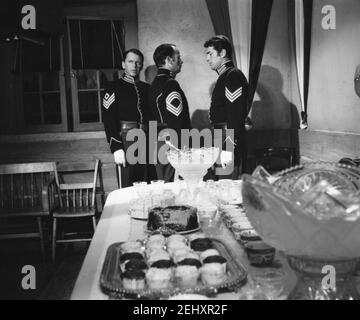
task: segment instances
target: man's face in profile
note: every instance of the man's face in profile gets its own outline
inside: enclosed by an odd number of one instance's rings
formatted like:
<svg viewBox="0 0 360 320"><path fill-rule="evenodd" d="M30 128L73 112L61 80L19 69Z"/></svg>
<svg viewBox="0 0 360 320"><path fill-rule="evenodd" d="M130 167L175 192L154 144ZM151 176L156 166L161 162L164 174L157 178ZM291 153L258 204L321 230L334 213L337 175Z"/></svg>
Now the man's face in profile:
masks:
<svg viewBox="0 0 360 320"><path fill-rule="evenodd" d="M214 47L210 46L211 47L207 47L205 51L206 55L206 60L212 70L216 70L222 65L224 61L224 57L221 56L220 53L215 50Z"/></svg>
<svg viewBox="0 0 360 320"><path fill-rule="evenodd" d="M174 48L174 52L175 50L173 57L171 59L171 71L176 74L177 72L178 74L181 70L181 69L183 62L181 58L181 56L179 51L175 46Z"/></svg>

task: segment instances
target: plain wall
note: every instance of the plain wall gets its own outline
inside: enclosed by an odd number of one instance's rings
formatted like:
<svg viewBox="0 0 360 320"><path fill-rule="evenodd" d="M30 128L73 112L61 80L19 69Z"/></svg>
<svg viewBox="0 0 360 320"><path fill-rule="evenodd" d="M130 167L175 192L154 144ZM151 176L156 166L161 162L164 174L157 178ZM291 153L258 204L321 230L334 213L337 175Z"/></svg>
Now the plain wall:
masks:
<svg viewBox="0 0 360 320"><path fill-rule="evenodd" d="M145 57L144 67L154 64L152 56L154 51L157 46L163 43L171 43L176 44L180 51L183 62L184 60L181 73L177 75L177 79L185 93L189 104L190 114L197 109L208 109L210 105L210 97L209 90L210 86L217 78L217 74L208 67L205 58L203 43L209 38L214 35L214 31L206 4L204 0L178 0L174 1L160 0L141 0L137 1L138 13L139 47L143 52Z"/></svg>
<svg viewBox="0 0 360 320"><path fill-rule="evenodd" d="M287 1L279 0L274 0L272 8L262 62L256 93L253 104L251 114L255 130L283 129L298 128L299 124L299 96L297 88L296 75L292 49L290 43L290 27L288 17L288 5Z"/></svg>
<svg viewBox="0 0 360 320"><path fill-rule="evenodd" d="M360 64L360 0L315 0L314 3L312 33L311 54L311 65L309 99L308 103L309 125L309 130L325 130L341 132L345 132L360 133L360 98L355 94L353 80L356 66ZM325 16L321 12L324 5L334 5L336 14L336 30L324 30L321 25L321 19Z"/></svg>

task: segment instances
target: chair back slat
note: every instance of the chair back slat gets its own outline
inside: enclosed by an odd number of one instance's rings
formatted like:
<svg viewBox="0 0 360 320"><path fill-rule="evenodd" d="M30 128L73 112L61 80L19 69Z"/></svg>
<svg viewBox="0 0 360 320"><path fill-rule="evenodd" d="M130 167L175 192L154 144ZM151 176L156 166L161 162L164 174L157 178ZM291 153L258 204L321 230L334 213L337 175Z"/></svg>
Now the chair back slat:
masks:
<svg viewBox="0 0 360 320"><path fill-rule="evenodd" d="M66 190L66 206L69 207L69 190Z"/></svg>
<svg viewBox="0 0 360 320"><path fill-rule="evenodd" d="M35 187L34 182L34 175L32 172L30 175L30 181L31 195L30 193L31 204L32 208L34 205L34 200L35 196L34 191Z"/></svg>
<svg viewBox="0 0 360 320"><path fill-rule="evenodd" d="M46 162L44 163L32 163L10 164L0 164L1 195L0 207L1 205L2 212L8 213L7 209L18 209L22 212L20 209L25 209L38 208L44 205L42 191L45 186L47 186L51 179L57 176L56 173L56 163ZM47 201L53 201L50 196ZM48 202L44 208L48 208Z"/></svg>
<svg viewBox="0 0 360 320"><path fill-rule="evenodd" d="M5 207L4 206L4 200L5 196L4 191L3 181L3 177L1 174L0 179L0 190L1 204L1 208Z"/></svg>
<svg viewBox="0 0 360 320"><path fill-rule="evenodd" d="M13 174L30 173L52 172L56 171L56 164L53 162L40 162L38 163L31 163L9 164L1 164L0 167L0 175L9 175Z"/></svg>
<svg viewBox="0 0 360 320"><path fill-rule="evenodd" d="M96 196L96 190L97 178L99 171L100 160L83 163L75 163L59 164L57 167L57 172L59 173L61 182L58 186L60 194L60 203L63 208L85 208L83 207L91 208L95 208ZM61 194L66 192L71 194L71 201L62 201L62 197ZM66 180L74 180L74 175L76 174L75 178L78 180L86 180L89 174L92 174L91 183L89 180L85 182L71 181L71 183ZM70 175L72 175L72 179Z"/></svg>
<svg viewBox="0 0 360 320"><path fill-rule="evenodd" d="M73 207L76 208L77 207L76 204L76 189L73 189L73 200L72 198L73 202Z"/></svg>
<svg viewBox="0 0 360 320"><path fill-rule="evenodd" d="M13 180L14 178L12 174L10 178L11 179L10 186L10 192L11 204L11 208L14 208L14 182Z"/></svg>
<svg viewBox="0 0 360 320"><path fill-rule="evenodd" d="M20 202L21 208L24 208L24 183L25 185L24 180L25 182L24 175L22 174L20 174L20 181L21 179L20 188Z"/></svg>
<svg viewBox="0 0 360 320"><path fill-rule="evenodd" d="M93 187L93 183L71 183L67 184L63 183L65 184L60 184L60 189L63 190L83 189L87 189L88 188L92 189Z"/></svg>
<svg viewBox="0 0 360 320"><path fill-rule="evenodd" d="M86 192L87 196L86 197L86 206L89 206L89 189L87 189ZM94 205L93 201L92 204L91 202L92 206Z"/></svg>
<svg viewBox="0 0 360 320"><path fill-rule="evenodd" d="M70 173L86 171L94 171L96 166L96 161L91 161L87 162L80 162L62 163L58 163L57 166L57 171L63 173Z"/></svg>

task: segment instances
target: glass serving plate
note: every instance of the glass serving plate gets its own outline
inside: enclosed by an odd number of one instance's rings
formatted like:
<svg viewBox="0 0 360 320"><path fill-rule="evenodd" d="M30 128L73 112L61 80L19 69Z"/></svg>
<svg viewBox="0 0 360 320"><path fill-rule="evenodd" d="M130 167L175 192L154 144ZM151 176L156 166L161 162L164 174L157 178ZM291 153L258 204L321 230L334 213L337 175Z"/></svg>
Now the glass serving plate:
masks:
<svg viewBox="0 0 360 320"><path fill-rule="evenodd" d="M228 247L225 243L220 240L215 238L211 238L214 248L218 250L220 254L227 260L227 279L222 283L215 286L206 286L199 281L196 287L188 288L178 288L173 281L171 287L160 291L154 291L147 288L139 291L129 290L124 289L122 285L119 262L120 252L120 247L122 243L114 243L108 248L100 277L100 286L104 292L113 298L151 299L153 300L157 299L166 298L180 294L200 294L208 296L216 295L218 293L232 291L240 287L245 283L247 276L247 272L243 265L236 260L231 248Z"/></svg>

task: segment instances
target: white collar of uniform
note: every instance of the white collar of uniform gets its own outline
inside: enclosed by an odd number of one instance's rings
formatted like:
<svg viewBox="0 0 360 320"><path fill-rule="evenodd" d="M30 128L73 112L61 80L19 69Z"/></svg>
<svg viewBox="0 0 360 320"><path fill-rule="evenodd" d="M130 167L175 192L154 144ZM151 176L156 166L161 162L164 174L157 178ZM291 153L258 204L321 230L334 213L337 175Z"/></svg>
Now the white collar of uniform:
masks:
<svg viewBox="0 0 360 320"><path fill-rule="evenodd" d="M220 77L221 73L222 74L232 66L233 64L231 60L228 60L224 62L220 67L216 69L216 71Z"/></svg>
<svg viewBox="0 0 360 320"><path fill-rule="evenodd" d="M169 76L174 79L175 79L176 74L175 74L168 69L160 67L159 69L158 67L158 72L157 76Z"/></svg>

